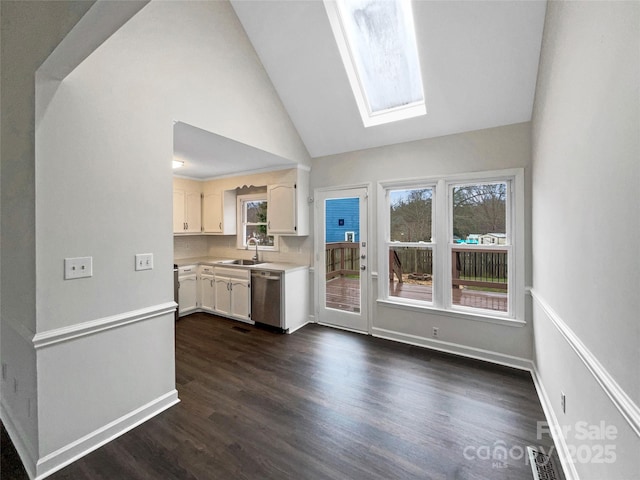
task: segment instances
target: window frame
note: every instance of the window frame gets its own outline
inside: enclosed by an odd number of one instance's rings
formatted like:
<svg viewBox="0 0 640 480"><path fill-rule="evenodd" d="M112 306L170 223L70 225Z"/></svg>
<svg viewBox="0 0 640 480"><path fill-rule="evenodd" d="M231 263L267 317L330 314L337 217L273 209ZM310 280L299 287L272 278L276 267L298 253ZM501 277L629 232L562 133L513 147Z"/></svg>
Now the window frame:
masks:
<svg viewBox="0 0 640 480"><path fill-rule="evenodd" d="M378 216L384 225L378 227L378 242L381 247L378 251L378 303L394 308L399 308L422 312L432 311L454 317L512 326L525 326L524 227L525 223L524 196L524 169L520 168L509 169L413 179L409 180L394 180L378 182ZM507 261L508 277L508 312L502 312L452 305L451 274L452 248L460 248L459 244L453 244L453 211L452 192L454 186L499 183L507 183L506 227L508 239L507 245L466 245L478 249L509 250ZM389 191L410 188L434 188L432 212L432 243L421 243L420 246L430 245L433 249L433 302L413 301L389 295L389 273L388 250L393 244L390 240L390 214Z"/></svg>
<svg viewBox="0 0 640 480"><path fill-rule="evenodd" d="M247 249L246 232L246 225L248 224L246 221L246 203L257 201L262 201L267 202L267 212L268 210L268 203L267 192L262 193L255 193L240 195L237 196L237 212L240 212L237 216L237 233L236 238L237 248L243 250ZM258 245L258 251L279 251L279 236L271 234L274 238L274 245L272 246ZM248 225L261 225L261 223L251 223ZM265 227L267 227L268 222L264 222Z"/></svg>
<svg viewBox="0 0 640 480"><path fill-rule="evenodd" d="M390 275L388 257L390 249L394 247L421 248L426 248L432 250L432 258L436 259L436 232L435 227L437 204L437 187L436 183L422 183L412 180L407 182L394 182L392 186L385 188L384 192L386 208L384 210L384 228L378 230L383 230L383 240L378 243L383 246L385 261L380 261L379 265L386 265L386 273L384 277L388 279ZM390 212L391 208L390 199L390 192L401 190L418 190L421 189L432 189L432 194L431 199L432 203L431 210L431 242L420 241L416 242L403 242L390 240L391 234L390 230L391 218ZM389 282L381 282L384 289L384 298L394 302L398 300L409 305L430 307L434 306L435 295L432 292L432 301L409 299L402 299L399 297L390 295ZM436 290L436 284L439 280L434 270L432 277L432 291Z"/></svg>
<svg viewBox="0 0 640 480"><path fill-rule="evenodd" d="M512 260L513 256L512 240L513 210L512 200L513 184L513 178L505 179L485 179L478 181L446 181L447 189L448 224L447 241L447 257L448 261L447 272L451 272L453 267L452 262L454 248L465 251L507 251L507 301L508 305L507 312L493 311L453 304L453 293L450 287L445 288L444 304L447 309L461 312L486 314L488 313L501 317L513 318L514 282L511 275L513 264ZM490 185L501 183L506 184L505 217L506 243L502 245L484 244L456 244L453 240L453 228L454 212L453 191L455 187ZM452 283L450 277L448 285ZM481 233L479 239L483 237Z"/></svg>

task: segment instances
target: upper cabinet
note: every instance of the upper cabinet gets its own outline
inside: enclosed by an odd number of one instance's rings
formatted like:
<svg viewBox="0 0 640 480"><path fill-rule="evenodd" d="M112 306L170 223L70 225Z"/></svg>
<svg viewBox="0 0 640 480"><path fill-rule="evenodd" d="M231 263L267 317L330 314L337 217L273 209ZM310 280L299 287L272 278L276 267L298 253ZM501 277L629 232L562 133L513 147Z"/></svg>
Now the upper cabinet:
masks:
<svg viewBox="0 0 640 480"><path fill-rule="evenodd" d="M263 192L266 185L268 206L267 215L267 230L269 235L292 236L309 236L309 170L302 168L289 169L203 181L174 177L173 184L173 228L174 234L236 235L238 222L238 207L237 192L246 187L261 187Z"/></svg>
<svg viewBox="0 0 640 480"><path fill-rule="evenodd" d="M273 184L267 186L268 215L267 222L267 233L271 235L292 235L305 236L309 234L309 208L307 202L309 187L309 172L298 168L295 172L295 180L284 183Z"/></svg>
<svg viewBox="0 0 640 480"><path fill-rule="evenodd" d="M173 230L174 234L188 234L201 233L201 186L200 182L181 179L174 179L173 196Z"/></svg>
<svg viewBox="0 0 640 480"><path fill-rule="evenodd" d="M225 235L232 235L236 234L236 194L234 190L210 190L205 184L205 192L203 196L202 205L203 210L202 214L203 232L205 233Z"/></svg>

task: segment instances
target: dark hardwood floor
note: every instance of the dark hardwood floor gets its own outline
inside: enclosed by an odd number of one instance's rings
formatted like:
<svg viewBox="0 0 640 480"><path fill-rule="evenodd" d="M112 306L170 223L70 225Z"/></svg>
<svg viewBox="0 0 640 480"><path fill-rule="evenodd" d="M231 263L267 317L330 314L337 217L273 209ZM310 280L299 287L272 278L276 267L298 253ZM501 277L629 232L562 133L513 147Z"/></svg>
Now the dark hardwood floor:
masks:
<svg viewBox="0 0 640 480"><path fill-rule="evenodd" d="M537 445L548 451L553 442L548 437L537 439L537 422L545 419L529 373L311 324L291 335L279 334L206 314L195 314L181 319L176 326L176 372L180 403L51 476L55 480L70 479L440 479L532 479L531 469L526 459L526 445ZM501 452L504 447L505 457L486 458ZM3 456L2 480L8 469Z"/></svg>

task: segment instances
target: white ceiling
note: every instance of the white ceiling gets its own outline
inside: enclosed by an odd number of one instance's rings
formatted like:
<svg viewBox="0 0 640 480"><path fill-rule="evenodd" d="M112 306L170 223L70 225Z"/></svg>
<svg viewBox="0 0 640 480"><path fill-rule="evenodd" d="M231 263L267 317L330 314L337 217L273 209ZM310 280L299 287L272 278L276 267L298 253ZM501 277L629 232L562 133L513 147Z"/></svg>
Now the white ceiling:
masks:
<svg viewBox="0 0 640 480"><path fill-rule="evenodd" d="M336 44L322 0L230 0L234 9L311 156L315 157L523 122L531 120L546 6L546 0L506 1L414 0L414 16L428 115L374 127L364 127ZM185 161L185 167L175 171L177 175L199 178L209 178L238 172L273 168L291 164L291 161L180 122L174 128L174 156Z"/></svg>
<svg viewBox="0 0 640 480"><path fill-rule="evenodd" d="M414 16L425 91L427 116L364 129L337 47L322 0L231 0L232 5L311 156L315 157L367 148L528 121L531 119L546 5L544 1L435 1L414 0Z"/></svg>
<svg viewBox="0 0 640 480"><path fill-rule="evenodd" d="M280 167L295 167L295 162L256 148L181 122L175 122L174 127L174 160L184 161L184 166L174 170L174 175L203 179L227 175L239 172L247 172L265 170L274 170Z"/></svg>

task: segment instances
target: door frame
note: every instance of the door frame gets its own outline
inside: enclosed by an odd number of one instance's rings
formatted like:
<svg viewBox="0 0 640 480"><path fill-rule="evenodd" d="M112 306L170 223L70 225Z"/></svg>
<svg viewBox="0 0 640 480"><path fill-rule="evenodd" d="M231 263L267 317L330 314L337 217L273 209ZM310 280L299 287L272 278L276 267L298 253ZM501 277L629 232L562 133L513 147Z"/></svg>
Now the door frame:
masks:
<svg viewBox="0 0 640 480"><path fill-rule="evenodd" d="M372 183L367 183L344 185L328 187L319 187L314 189L314 258L314 311L315 323L335 328L371 335L373 326L372 317L372 275L371 264L375 257L373 253L373 245L371 231L372 217L373 213L371 206ZM365 311L367 327L365 331L351 329L347 327L320 322L320 302L326 300L321 297L321 282L326 282L326 277L319 267L321 255L324 255L324 249L320 249L325 243L323 236L325 226L320 224L319 209L323 207L322 201L318 200L321 194L338 193L355 189L365 189L366 214L367 262L367 268L361 274L361 283L366 289L366 307Z"/></svg>

